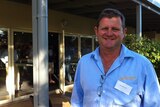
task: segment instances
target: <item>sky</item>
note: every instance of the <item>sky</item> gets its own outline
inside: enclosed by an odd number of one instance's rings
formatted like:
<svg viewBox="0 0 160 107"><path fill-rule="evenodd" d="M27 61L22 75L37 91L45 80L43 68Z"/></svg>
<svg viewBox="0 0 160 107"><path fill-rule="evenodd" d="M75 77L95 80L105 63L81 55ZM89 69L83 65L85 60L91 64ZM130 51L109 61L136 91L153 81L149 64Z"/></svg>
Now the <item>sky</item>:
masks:
<svg viewBox="0 0 160 107"><path fill-rule="evenodd" d="M146 0L152 3L158 7L160 8L160 0Z"/></svg>

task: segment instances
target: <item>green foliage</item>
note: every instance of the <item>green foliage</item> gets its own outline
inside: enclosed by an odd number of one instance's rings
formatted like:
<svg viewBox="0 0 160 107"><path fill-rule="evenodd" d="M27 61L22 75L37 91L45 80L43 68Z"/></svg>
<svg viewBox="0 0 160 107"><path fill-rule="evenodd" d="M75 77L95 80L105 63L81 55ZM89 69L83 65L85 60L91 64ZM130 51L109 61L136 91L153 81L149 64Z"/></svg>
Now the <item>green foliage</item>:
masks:
<svg viewBox="0 0 160 107"><path fill-rule="evenodd" d="M153 64L157 73L157 75L160 70L160 43L156 41L149 39L145 37L141 38L138 40L137 36L138 38L138 36L134 34L129 34L131 35L127 35L124 41L124 43L128 48L141 54L147 57ZM160 73L159 76L160 78Z"/></svg>

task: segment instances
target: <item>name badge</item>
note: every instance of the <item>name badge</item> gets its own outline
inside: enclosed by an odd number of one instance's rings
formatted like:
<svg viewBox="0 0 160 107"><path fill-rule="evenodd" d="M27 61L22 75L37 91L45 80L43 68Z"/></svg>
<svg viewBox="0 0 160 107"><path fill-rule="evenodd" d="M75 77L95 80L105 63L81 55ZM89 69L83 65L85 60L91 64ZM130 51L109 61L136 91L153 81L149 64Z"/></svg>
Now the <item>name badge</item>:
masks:
<svg viewBox="0 0 160 107"><path fill-rule="evenodd" d="M127 84L122 82L119 80L118 80L114 88L128 95L129 95L132 89L132 87L128 85Z"/></svg>

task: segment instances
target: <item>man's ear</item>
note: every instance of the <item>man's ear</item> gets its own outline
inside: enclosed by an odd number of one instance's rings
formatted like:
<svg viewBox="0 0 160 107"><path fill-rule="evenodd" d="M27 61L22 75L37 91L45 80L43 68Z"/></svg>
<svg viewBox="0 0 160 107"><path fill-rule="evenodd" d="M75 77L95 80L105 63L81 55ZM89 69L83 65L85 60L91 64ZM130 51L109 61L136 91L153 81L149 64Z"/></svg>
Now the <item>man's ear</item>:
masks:
<svg viewBox="0 0 160 107"><path fill-rule="evenodd" d="M97 33L98 27L96 25L94 28L95 35L97 35Z"/></svg>
<svg viewBox="0 0 160 107"><path fill-rule="evenodd" d="M125 28L123 29L124 39L126 36L127 32L127 28Z"/></svg>

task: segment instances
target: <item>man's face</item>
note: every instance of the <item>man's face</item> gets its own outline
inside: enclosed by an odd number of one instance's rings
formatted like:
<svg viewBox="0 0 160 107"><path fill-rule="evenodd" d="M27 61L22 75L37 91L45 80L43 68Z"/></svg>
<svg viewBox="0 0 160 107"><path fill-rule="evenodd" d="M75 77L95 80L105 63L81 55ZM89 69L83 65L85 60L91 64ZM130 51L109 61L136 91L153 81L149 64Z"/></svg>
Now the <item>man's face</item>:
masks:
<svg viewBox="0 0 160 107"><path fill-rule="evenodd" d="M99 42L100 47L110 49L114 49L120 46L124 37L125 33L126 33L126 29L123 29L122 24L122 22L120 18L118 17L116 17L110 18L105 17L101 19L99 23L99 26L94 28L95 32L95 33Z"/></svg>

